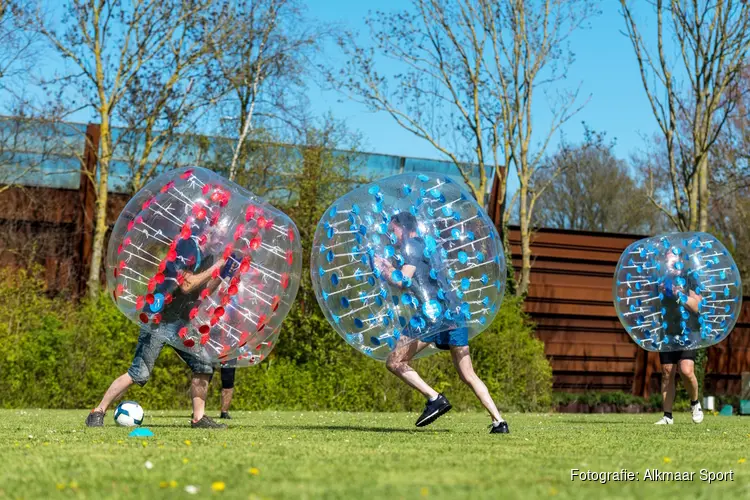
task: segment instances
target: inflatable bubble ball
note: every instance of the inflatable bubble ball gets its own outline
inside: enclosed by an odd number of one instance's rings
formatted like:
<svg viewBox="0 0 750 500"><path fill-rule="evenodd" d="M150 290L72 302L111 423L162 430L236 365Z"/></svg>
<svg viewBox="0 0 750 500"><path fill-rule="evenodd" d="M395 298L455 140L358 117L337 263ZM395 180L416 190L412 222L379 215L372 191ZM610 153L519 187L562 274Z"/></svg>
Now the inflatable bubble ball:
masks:
<svg viewBox="0 0 750 500"><path fill-rule="evenodd" d="M277 343L279 334L279 330L273 331L269 330L264 336L253 339L237 350L237 356L232 359L224 361L220 363L220 367L245 367L258 365L267 358Z"/></svg>
<svg viewBox="0 0 750 500"><path fill-rule="evenodd" d="M739 271L728 250L712 235L700 232L685 232L661 235L637 241L626 248L617 265L613 287L614 303L618 316L628 333L639 346L651 351L677 351L704 348L718 343L728 336L737 321L742 305L742 285Z"/></svg>
<svg viewBox="0 0 750 500"><path fill-rule="evenodd" d="M130 200L115 223L109 242L107 254L107 280L109 292L120 310L129 318L177 348L198 355L211 362L222 362L248 355L248 348L260 350L267 337L278 330L296 297L301 275L301 246L297 228L286 215L249 191L204 168L183 168L166 172L151 181Z"/></svg>
<svg viewBox="0 0 750 500"><path fill-rule="evenodd" d="M312 282L319 303L331 325L350 345L372 358L384 361L393 349L419 340L438 345L447 333L472 338L488 327L497 313L503 299L506 277L506 269L502 242L491 220L468 192L448 177L422 174L400 174L357 188L337 200L322 216L315 233L311 261Z"/></svg>

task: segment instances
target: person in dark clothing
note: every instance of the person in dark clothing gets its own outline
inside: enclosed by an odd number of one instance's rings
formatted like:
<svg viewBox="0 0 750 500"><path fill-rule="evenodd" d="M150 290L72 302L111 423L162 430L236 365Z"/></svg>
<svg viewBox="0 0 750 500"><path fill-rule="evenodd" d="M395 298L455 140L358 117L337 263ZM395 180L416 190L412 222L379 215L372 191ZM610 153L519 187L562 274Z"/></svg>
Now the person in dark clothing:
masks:
<svg viewBox="0 0 750 500"><path fill-rule="evenodd" d="M229 411L233 397L234 391L236 372L236 363L230 361L230 362L220 364L221 383L222 387L220 399L220 419L230 419L232 418ZM229 315L238 315L236 307L229 307ZM233 274L237 268L235 267L229 271Z"/></svg>
<svg viewBox="0 0 750 500"><path fill-rule="evenodd" d="M451 409L449 401L425 382L409 363L419 352L431 345L450 352L454 366L462 381L470 387L488 412L492 420L491 433L509 433L508 425L501 416L486 386L473 370L468 343L468 329L448 323L440 312L444 307L444 299L437 299L440 289L448 290L449 286L440 287L444 277L432 275L429 260L425 255L425 241L417 235L417 222L415 217L406 211L393 216L388 228L397 241L404 262L398 271L388 259L381 257L374 257L374 264L383 279L395 286L404 288L408 283L409 293L414 293L422 306L423 314L415 315L403 332L386 361L388 370L412 387L422 393L427 399L425 408L415 424L419 427L428 425Z"/></svg>
<svg viewBox="0 0 750 500"><path fill-rule="evenodd" d="M166 264L164 271L164 281L154 289L153 302L144 306L144 311L156 312L161 311L162 317L158 324L151 323L142 325L133 361L127 372L113 381L100 402L86 418L86 425L90 427L101 427L107 409L112 402L122 396L133 383L143 387L149 379L157 359L168 340L176 338L180 330L189 323L189 313L204 288L214 289L221 280L212 278L214 271L220 270L221 277L227 276L233 263L220 258L215 264L212 258L202 250L196 237L192 237L179 240L174 249L176 258ZM192 371L191 392L193 411L191 426L195 428L226 428L225 424L218 424L205 414L205 404L208 387L214 370L210 361L188 352L175 350ZM168 292L170 285L177 281L178 274L183 277L183 281L171 294L173 298L168 308L164 308L164 297ZM213 232L209 238L217 239Z"/></svg>
<svg viewBox="0 0 750 500"><path fill-rule="evenodd" d="M677 267L680 257L671 251L666 254L666 273L660 284L660 291L662 295L663 321L668 327L678 325L681 333L670 340L671 342L697 340L700 336L700 325L698 319L702 297L694 291L699 288L695 278L689 274L685 278ZM698 383L694 371L694 367L697 351L693 349L659 352L662 374L663 416L656 425L673 425L672 408L675 396L676 384L676 373L678 369L690 399L692 421L697 424L703 422L703 414L698 397Z"/></svg>
<svg viewBox="0 0 750 500"><path fill-rule="evenodd" d="M225 419L231 419L229 412L233 396L234 390L236 367L226 366L222 366L220 369L222 386L221 397L221 401L220 418Z"/></svg>

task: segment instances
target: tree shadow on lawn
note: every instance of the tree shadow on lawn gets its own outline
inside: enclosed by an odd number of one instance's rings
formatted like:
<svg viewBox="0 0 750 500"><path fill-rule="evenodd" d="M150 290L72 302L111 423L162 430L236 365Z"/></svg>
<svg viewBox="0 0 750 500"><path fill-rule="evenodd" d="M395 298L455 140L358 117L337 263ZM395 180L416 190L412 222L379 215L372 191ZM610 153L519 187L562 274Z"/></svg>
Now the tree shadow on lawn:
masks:
<svg viewBox="0 0 750 500"><path fill-rule="evenodd" d="M588 424L605 425L609 424L628 425L636 425L640 426L644 425L642 421L624 420L584 419L574 419L560 419L554 420L555 423L578 424Z"/></svg>
<svg viewBox="0 0 750 500"><path fill-rule="evenodd" d="M426 428L422 429L390 428L343 425L266 425L264 428L286 430L297 430L301 429L306 430L337 431L352 431L365 432L388 433L410 433L415 434L425 432L435 433L433 432L449 433L450 429L430 429Z"/></svg>

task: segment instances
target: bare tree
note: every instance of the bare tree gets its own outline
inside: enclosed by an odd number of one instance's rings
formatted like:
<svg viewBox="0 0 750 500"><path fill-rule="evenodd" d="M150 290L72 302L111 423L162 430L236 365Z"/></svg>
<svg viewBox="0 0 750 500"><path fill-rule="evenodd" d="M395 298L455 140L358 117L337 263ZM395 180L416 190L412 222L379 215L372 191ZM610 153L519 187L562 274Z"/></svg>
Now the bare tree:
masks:
<svg viewBox="0 0 750 500"><path fill-rule="evenodd" d="M748 61L737 80L729 97L733 102L733 110L726 123L719 134L716 142L711 152L711 162L715 167L712 172L712 179L720 191L719 195L723 197L736 195L734 191L750 188L750 61Z"/></svg>
<svg viewBox="0 0 750 500"><path fill-rule="evenodd" d="M328 79L332 85L344 89L351 98L365 104L374 111L384 111L390 114L400 126L427 142L456 166L462 178L477 199L483 202L487 189L486 165L492 165L497 172L505 165L499 123L496 119L498 104L491 95L489 78L491 54L485 23L494 24L494 6L488 2L468 0L453 2L438 0L412 0L410 10L392 13L378 11L367 19L372 46L364 48L358 44L356 34L339 35L338 45L349 60L339 74L331 72ZM478 184L471 179L478 172Z"/></svg>
<svg viewBox="0 0 750 500"><path fill-rule="evenodd" d="M28 29L25 10L21 2L6 0L0 0L0 95L16 94L27 81L35 60L34 50L37 39L33 31Z"/></svg>
<svg viewBox="0 0 750 500"><path fill-rule="evenodd" d="M606 142L606 134L595 132L585 126L584 141L578 145L564 142L556 153L546 160L552 167L542 171L535 182L548 183L550 177L560 172L555 182L551 183L539 199L534 214L534 226L567 229L640 234L651 234L664 225L663 214L649 203L647 186L631 177L627 162L616 157L613 150L614 141Z"/></svg>
<svg viewBox="0 0 750 500"><path fill-rule="evenodd" d="M22 76L26 73L30 64L30 51L33 41L23 27L23 23L19 18L18 7L15 2L11 3L4 0L0 0L0 97L7 98L11 93L17 77ZM19 137L20 123L2 119L0 123L0 193L10 188L29 173L31 169L25 166L15 165L14 157Z"/></svg>
<svg viewBox="0 0 750 500"><path fill-rule="evenodd" d="M522 258L521 274L516 293L520 296L526 295L530 282L531 258L531 227L535 205L539 198L555 179L565 165L556 164L545 165L543 161L549 142L563 124L584 106L578 102L578 88L574 91L559 90L549 94L550 84L564 80L567 76L567 69L574 59L573 53L566 47L566 40L571 33L582 26L583 22L595 12L593 3L586 1L547 0L539 1L508 0L500 3L491 37L493 41L493 57L499 70L493 74L493 96L500 104L499 121L508 163L514 165L519 181L518 195ZM540 129L532 122L532 104L537 96L536 89L545 92L550 100L552 118ZM547 181L535 181L536 176L546 166L548 170ZM541 141L535 148L531 139L539 135Z"/></svg>
<svg viewBox="0 0 750 500"><path fill-rule="evenodd" d="M183 156L184 132L193 130L194 126L210 107L213 92L210 73L206 69L211 58L210 46L206 41L219 35L223 30L226 17L225 6L219 2L196 4L191 15L182 16L170 42L165 46L162 54L144 65L128 87L120 105L115 114L118 122L122 123L113 145L113 155L123 157L129 168L128 177L131 192L136 192L151 178L159 167L178 165Z"/></svg>
<svg viewBox="0 0 750 500"><path fill-rule="evenodd" d="M750 66L746 65L731 96L735 103L734 109L710 153L711 173L710 191L712 195L709 222L713 232L727 243L743 276L750 271ZM747 293L750 289L750 284L746 280L744 287Z"/></svg>
<svg viewBox="0 0 750 500"><path fill-rule="evenodd" d="M30 27L27 6L21 2L0 0L0 97L3 107L0 113L12 116L0 118L0 192L29 183L38 183L43 173L43 167L54 153L65 157L71 153L64 140L57 140L56 134L65 135L62 126L56 128L57 110L52 104L33 101L26 88L34 84L33 71L38 59L40 44L39 36Z"/></svg>
<svg viewBox="0 0 750 500"><path fill-rule="evenodd" d="M562 47L566 39L593 11L591 1L511 0L412 0L412 10L391 14L380 12L368 20L374 46L366 49L357 46L354 36L341 37L339 44L349 60L341 75L332 75L331 81L344 87L352 97L375 109L388 112L402 127L428 142L455 165L477 199L483 202L488 188L486 166L493 167L500 187L495 213L505 220L506 178L502 170L514 166L521 182L520 190L523 262L517 294L525 295L529 283L531 256L529 226L534 205L543 188L530 192L531 181L539 167L548 143L559 127L575 113L577 92L559 94L552 105L553 117L542 136L532 124L531 109L535 91L567 77L565 71L573 55ZM542 138L537 148L532 143L532 136ZM471 180L478 167L479 184ZM390 73L382 68L389 63L395 67Z"/></svg>
<svg viewBox="0 0 750 500"><path fill-rule="evenodd" d="M237 140L234 146L229 171L229 179L233 181L244 154L243 148L255 125L255 118L260 117L266 121L265 128L269 119L287 120L297 98L303 94L297 90L305 89L305 77L309 73L310 57L319 47L327 34L305 18L303 7L295 0L257 0L231 3L222 30L211 37L213 83L216 87L218 106L235 128L232 132L237 134Z"/></svg>
<svg viewBox="0 0 750 500"><path fill-rule="evenodd" d="M101 134L97 182L97 203L91 265L88 280L88 289L91 296L95 296L99 288L101 264L107 228L106 218L110 165L114 148L112 131L113 121L130 88L141 78L145 78L150 66L165 55L180 35L185 21L203 7L203 2L194 0L68 0L63 7L65 12L63 30L59 31L49 19L45 19L41 12L37 15L37 27L61 57L77 70L46 81L47 88L76 84L77 98L93 110L100 124Z"/></svg>
<svg viewBox="0 0 750 500"><path fill-rule="evenodd" d="M707 230L709 222L711 169L710 153L736 104L731 93L750 49L750 3L740 0L657 0L652 4L656 15L656 48L646 42L628 2L620 0L627 34L631 42L639 65L642 82L662 135L671 187L668 206L653 193L651 199L680 230ZM680 54L674 60L670 60L665 45L671 35Z"/></svg>

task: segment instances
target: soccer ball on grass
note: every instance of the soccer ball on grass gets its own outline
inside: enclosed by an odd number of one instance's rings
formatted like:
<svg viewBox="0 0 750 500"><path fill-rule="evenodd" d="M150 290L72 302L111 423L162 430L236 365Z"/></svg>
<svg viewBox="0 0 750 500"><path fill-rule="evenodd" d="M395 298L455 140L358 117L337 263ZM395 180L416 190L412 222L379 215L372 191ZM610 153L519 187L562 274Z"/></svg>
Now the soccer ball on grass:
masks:
<svg viewBox="0 0 750 500"><path fill-rule="evenodd" d="M138 426L142 423L144 415L144 410L136 401L122 401L117 407L114 414L114 420L118 425L128 427Z"/></svg>

